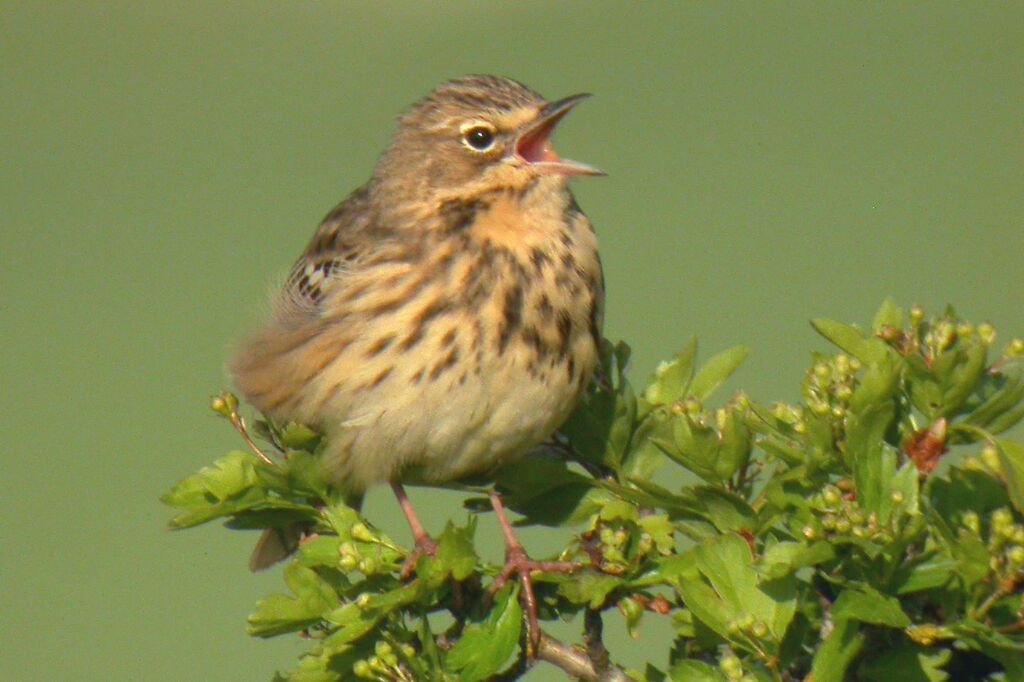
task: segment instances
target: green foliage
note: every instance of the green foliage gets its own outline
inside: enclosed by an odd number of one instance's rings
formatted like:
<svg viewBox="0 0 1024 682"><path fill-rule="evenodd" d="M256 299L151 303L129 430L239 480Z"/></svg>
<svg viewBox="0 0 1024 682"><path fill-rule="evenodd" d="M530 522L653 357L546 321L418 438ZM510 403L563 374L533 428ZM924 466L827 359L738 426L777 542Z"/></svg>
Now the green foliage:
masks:
<svg viewBox="0 0 1024 682"><path fill-rule="evenodd" d="M826 319L812 324L839 352L813 354L798 403L761 404L739 391L714 406L707 401L748 354L744 347L727 350L699 367L695 340L657 371L643 391L635 392L625 374L629 347L605 345L597 379L557 437L539 452L505 467L495 478L507 506L523 515L519 523L566 527L566 545L559 558L583 564L573 574L535 573L534 580L541 624L587 613L587 623L620 613L632 635L642 636L644 618L669 618L677 637L671 649L631 676L638 680L890 680L1024 680L1024 446L1002 435L1024 417L1024 343L1015 339L997 356L992 325L966 323L950 309L927 321L919 308L905 312L886 301L869 331ZM302 631L311 644L284 681L513 679L525 669L525 631L517 584L487 593L500 568L481 560L474 548L475 518L443 529L435 556L420 557L409 580L398 575L409 549L397 546L325 484L316 465L321 439L306 428L258 422L252 430L280 456L235 451L175 485L162 499L177 510L170 526L182 529L222 517L230 528L303 528L304 540L283 574L290 593L262 598L249 619L250 633L261 638ZM230 395L216 398L214 407L245 433ZM466 486L470 511L486 510L478 487Z"/></svg>

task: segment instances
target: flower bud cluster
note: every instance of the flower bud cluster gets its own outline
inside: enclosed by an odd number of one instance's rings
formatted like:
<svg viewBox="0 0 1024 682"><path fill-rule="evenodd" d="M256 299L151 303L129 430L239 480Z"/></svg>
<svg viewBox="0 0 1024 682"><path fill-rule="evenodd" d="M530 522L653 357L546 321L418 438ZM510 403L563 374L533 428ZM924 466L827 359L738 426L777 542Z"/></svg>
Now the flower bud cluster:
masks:
<svg viewBox="0 0 1024 682"><path fill-rule="evenodd" d="M816 512L821 529L825 537L852 537L871 540L885 544L893 540L893 529L890 524L880 524L875 513L865 513L855 500L848 500L836 485L828 484L818 493L812 496L809 501L812 509ZM802 531L805 538L809 540L817 539L817 529L809 524ZM892 505L897 506L903 502L905 496L899 491L893 491L891 495Z"/></svg>
<svg viewBox="0 0 1024 682"><path fill-rule="evenodd" d="M969 455L964 457L960 463L961 467L968 470L980 471L996 477L1000 476L1002 471L1002 466L998 451L993 445L987 445L981 449L978 455Z"/></svg>
<svg viewBox="0 0 1024 682"><path fill-rule="evenodd" d="M1013 573L1024 572L1024 525L1016 521L1011 511L1004 506L991 512L988 519L988 532L987 548L991 555L990 566L994 571ZM980 526L980 520L972 511L964 515L963 525L970 530L974 527Z"/></svg>
<svg viewBox="0 0 1024 682"><path fill-rule="evenodd" d="M356 522L349 528L352 539L341 542L338 547L339 557L338 567L347 572L357 569L368 576L384 570L385 572L391 568L383 566L380 557L380 545L381 541L363 522Z"/></svg>
<svg viewBox="0 0 1024 682"><path fill-rule="evenodd" d="M836 418L844 416L850 399L856 386L856 374L861 367L860 361L843 353L839 353L831 358L820 360L808 371L803 386L803 394L809 409L816 415L825 415L830 413Z"/></svg>
<svg viewBox="0 0 1024 682"><path fill-rule="evenodd" d="M375 644L373 655L367 658L358 660L353 664L352 671L357 678L379 681L400 682L412 682L414 678L400 663L396 650L391 644L383 640L378 640ZM411 645L403 643L399 647L400 653L406 658L412 658L416 652Z"/></svg>
<svg viewBox="0 0 1024 682"><path fill-rule="evenodd" d="M718 666L724 677L730 682L755 682L757 678L753 674L745 673L741 660L731 649L727 649L719 659Z"/></svg>

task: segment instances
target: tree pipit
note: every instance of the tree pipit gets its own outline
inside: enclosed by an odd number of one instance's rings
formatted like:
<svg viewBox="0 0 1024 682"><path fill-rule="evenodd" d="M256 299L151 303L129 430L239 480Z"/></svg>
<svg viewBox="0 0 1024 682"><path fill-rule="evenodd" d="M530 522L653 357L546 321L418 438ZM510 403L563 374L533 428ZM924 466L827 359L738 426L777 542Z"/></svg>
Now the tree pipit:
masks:
<svg viewBox="0 0 1024 682"><path fill-rule="evenodd" d="M443 482L494 469L543 441L564 421L588 383L597 358L602 322L603 284L595 234L568 187L570 176L603 174L594 167L557 156L549 142L555 126L585 95L549 101L524 85L508 78L478 75L445 82L405 112L369 180L328 213L292 271L267 323L240 346L230 366L235 382L248 401L275 420L301 422L320 429L327 438L321 464L332 483L353 497L373 483L390 482L414 533L416 549L405 567L410 571L417 554L434 552L435 545L416 517L400 483L412 475L427 482ZM507 564L495 584L518 574L532 642L539 636L530 570L570 570L570 563L531 561L516 540L496 492L490 498L505 537ZM252 563L257 569L281 557L262 542Z"/></svg>

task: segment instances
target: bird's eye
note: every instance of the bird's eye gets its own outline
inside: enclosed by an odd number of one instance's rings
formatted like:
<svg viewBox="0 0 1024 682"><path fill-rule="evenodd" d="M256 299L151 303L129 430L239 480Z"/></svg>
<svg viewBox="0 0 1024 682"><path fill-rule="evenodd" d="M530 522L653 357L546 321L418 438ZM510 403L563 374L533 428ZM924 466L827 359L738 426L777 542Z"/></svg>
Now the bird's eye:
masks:
<svg viewBox="0 0 1024 682"><path fill-rule="evenodd" d="M494 135L493 131L486 127L478 126L470 129L464 133L464 142L473 149L479 151L484 151L490 148L494 142Z"/></svg>

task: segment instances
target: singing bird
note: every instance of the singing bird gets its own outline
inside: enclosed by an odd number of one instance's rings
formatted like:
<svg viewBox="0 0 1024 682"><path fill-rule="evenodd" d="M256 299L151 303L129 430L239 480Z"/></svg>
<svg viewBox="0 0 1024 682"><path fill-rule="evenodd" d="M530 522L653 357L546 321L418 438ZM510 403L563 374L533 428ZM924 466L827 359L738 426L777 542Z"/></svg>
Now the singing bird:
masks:
<svg viewBox="0 0 1024 682"><path fill-rule="evenodd" d="M588 383L597 358L601 332L604 288L595 232L568 187L571 176L604 174L593 166L560 157L552 149L551 136L557 124L586 94L550 101L523 84L505 77L473 75L444 82L405 112L369 180L328 213L291 272L266 324L241 344L229 366L236 386L250 403L276 421L297 421L321 430L327 441L320 461L330 482L355 497L373 483L390 483L409 522L417 546L413 555L437 549L419 522L402 487L402 481L444 482L494 469L541 443L565 420ZM497 493L489 496L506 540L506 565L497 582L516 574L521 582L532 637L537 631L530 570L568 570L561 562L533 562L513 535ZM263 558L258 547L252 563L256 569L280 557L271 550Z"/></svg>

